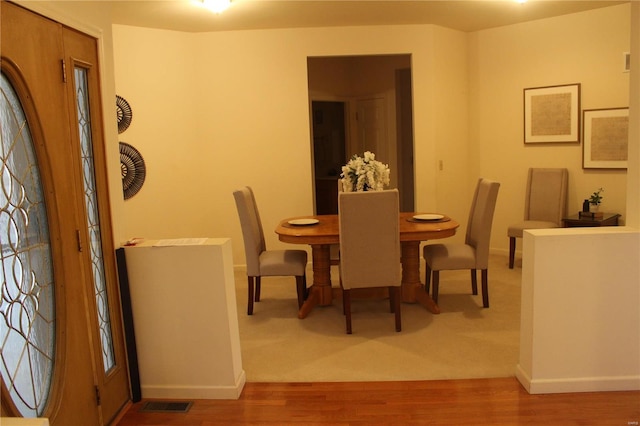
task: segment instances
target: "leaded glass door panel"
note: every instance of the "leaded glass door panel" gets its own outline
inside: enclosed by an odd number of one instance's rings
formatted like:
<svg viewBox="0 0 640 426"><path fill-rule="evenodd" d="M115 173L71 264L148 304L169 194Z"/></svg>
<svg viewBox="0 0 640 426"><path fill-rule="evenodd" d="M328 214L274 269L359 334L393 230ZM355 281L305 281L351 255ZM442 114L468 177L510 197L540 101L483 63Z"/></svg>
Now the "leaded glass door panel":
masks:
<svg viewBox="0 0 640 426"><path fill-rule="evenodd" d="M128 374L122 330L114 246L111 230L106 169L106 164L99 85L97 49L96 39L65 28L63 32L68 78L69 115L71 122L77 176L81 192L78 204L83 208L81 234L87 291L90 295L88 302L92 328L95 335L94 360L100 396L100 409L105 422L114 417L129 398Z"/></svg>
<svg viewBox="0 0 640 426"><path fill-rule="evenodd" d="M0 153L1 164L0 175L0 256L2 275L2 296L0 300L0 319L1 375L13 402L20 413L29 417L42 416L49 398L53 372L55 349L55 320L54 285L47 213L42 192L42 186L30 131L21 102L8 78L2 73L0 77L0 130L1 134Z"/></svg>

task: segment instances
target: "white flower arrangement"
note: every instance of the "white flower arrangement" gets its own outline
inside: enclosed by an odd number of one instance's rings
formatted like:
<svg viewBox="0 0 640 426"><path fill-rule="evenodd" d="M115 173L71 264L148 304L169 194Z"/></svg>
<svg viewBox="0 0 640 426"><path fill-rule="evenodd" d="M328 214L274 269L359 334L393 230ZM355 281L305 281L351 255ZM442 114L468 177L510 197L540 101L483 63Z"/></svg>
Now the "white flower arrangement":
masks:
<svg viewBox="0 0 640 426"><path fill-rule="evenodd" d="M342 167L341 180L343 191L347 192L364 191L379 191L389 184L390 180L390 171L388 165L384 164L379 161L375 160L375 154L366 150L363 157L354 154L348 163Z"/></svg>

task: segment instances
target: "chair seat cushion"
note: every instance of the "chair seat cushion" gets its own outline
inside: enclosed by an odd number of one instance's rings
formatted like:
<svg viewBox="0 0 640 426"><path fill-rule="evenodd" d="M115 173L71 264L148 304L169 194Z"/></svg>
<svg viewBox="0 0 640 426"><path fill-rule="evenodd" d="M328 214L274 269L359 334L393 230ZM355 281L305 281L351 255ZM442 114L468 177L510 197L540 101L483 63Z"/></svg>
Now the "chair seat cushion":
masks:
<svg viewBox="0 0 640 426"><path fill-rule="evenodd" d="M307 252L303 250L268 250L261 253L259 258L260 266L260 276L304 276L307 263Z"/></svg>
<svg viewBox="0 0 640 426"><path fill-rule="evenodd" d="M425 260L432 270L438 271L443 270L468 269L476 269L475 250L472 246L464 244L431 244L424 247L423 252Z"/></svg>
<svg viewBox="0 0 640 426"><path fill-rule="evenodd" d="M512 225L508 227L508 237L513 237L522 238L523 234L523 230L528 229L537 229L558 228L559 226L556 222L540 221L536 221L530 220L528 221L523 221L519 223Z"/></svg>

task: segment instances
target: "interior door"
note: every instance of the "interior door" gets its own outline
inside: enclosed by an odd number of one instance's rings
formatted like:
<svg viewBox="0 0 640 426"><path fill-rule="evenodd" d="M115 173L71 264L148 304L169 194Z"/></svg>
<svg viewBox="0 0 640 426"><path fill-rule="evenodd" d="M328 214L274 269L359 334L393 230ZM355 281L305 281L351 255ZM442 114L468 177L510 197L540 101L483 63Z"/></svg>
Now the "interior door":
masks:
<svg viewBox="0 0 640 426"><path fill-rule="evenodd" d="M83 168L91 161L96 193L105 192L104 162L95 40L3 0L1 19L1 42L3 95L13 91L19 101L10 106L23 110L24 116L13 125L11 111L3 111L2 204L0 214L3 285L1 342L2 346L2 415L49 417L51 425L100 425L109 423L128 399L128 387L115 275L110 227L103 194L96 196L99 206L91 214L99 216L101 238L95 238L96 229L88 214ZM79 124L75 71L75 67L83 67L87 78L85 87L92 123L88 130L94 138L95 155L87 160L78 141L83 130ZM33 224L22 194L40 193L45 212L42 223ZM107 343L113 362L105 369L102 357L106 341L100 327L108 327L111 341ZM103 268L102 289L96 293L93 270ZM35 154L32 162L24 161L20 149L30 145ZM104 255L99 267L92 254L97 243ZM33 379L40 369L39 360L51 371ZM51 301L42 290L48 282L53 288ZM50 330L33 341L32 337L39 328ZM107 309L110 320L106 326L100 319ZM20 388L27 379L34 382L30 388ZM44 256L40 246L47 246L50 254ZM11 297L4 297L8 288L15 289ZM40 349L40 341L45 341L44 347L51 347L50 351ZM87 47L94 52L88 56L83 49ZM45 243L35 242L37 234ZM99 299L108 299L108 303L100 304ZM50 282L41 277L51 276Z"/></svg>
<svg viewBox="0 0 640 426"><path fill-rule="evenodd" d="M383 98L371 98L367 99L361 99L357 101L357 121L359 152L370 151L376 154L376 159L385 162L389 162L388 143L386 135L386 118Z"/></svg>

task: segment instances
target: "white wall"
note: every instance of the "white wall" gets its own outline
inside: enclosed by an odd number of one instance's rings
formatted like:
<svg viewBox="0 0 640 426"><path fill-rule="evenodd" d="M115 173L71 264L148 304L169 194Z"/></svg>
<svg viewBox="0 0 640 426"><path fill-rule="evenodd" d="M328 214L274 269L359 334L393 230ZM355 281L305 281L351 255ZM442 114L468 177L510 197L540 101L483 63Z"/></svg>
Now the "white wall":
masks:
<svg viewBox="0 0 640 426"><path fill-rule="evenodd" d="M520 344L520 355L516 376L530 393L584 392L640 389L640 314L637 307L640 296L640 234L636 229L617 227L613 228L577 228L527 231L524 236L525 254L523 265Z"/></svg>
<svg viewBox="0 0 640 426"><path fill-rule="evenodd" d="M116 25L114 29L115 67L118 94L125 97L132 106L134 118L130 128L120 137L140 149L148 167L147 180L140 193L125 203L126 236L161 238L189 236L230 236L234 243L234 259L237 264L244 264L241 233L232 195L233 189L250 184L255 190L269 248L281 245L273 231L280 218L313 213L311 157L307 78L307 56L408 53L412 55L414 79L417 209L445 211L454 217L466 217L469 202L449 195L468 193L466 139L466 36L462 33L432 26L302 29L189 34ZM446 192L436 184L435 157L437 141L445 141L454 160L448 168L449 174L442 184Z"/></svg>
<svg viewBox="0 0 640 426"><path fill-rule="evenodd" d="M566 167L570 169L569 212L578 211L584 198L600 186L605 188L604 210L626 213L626 170L582 170L582 144L523 145L522 92L524 88L578 82L582 84L582 108L603 108L629 105L629 73L622 73L622 52L629 51L629 4L468 34L433 26L405 26L295 29L191 34L114 25L115 67L118 94L128 99L134 111L133 124L121 138L139 148L148 164L147 181L140 193L125 203L124 214L126 237L229 236L234 240L234 262L244 264L240 230L230 192L239 186L250 185L256 190L269 247L281 245L272 231L280 218L313 213L306 57L377 54L410 54L412 58L415 126L416 210L443 211L460 221L464 232L472 190L479 175L502 182L494 223L492 250L507 252L506 227L523 216L527 167Z"/></svg>
<svg viewBox="0 0 640 426"><path fill-rule="evenodd" d="M628 52L630 47L630 4L477 32L470 36L470 58L469 72L471 83L470 146L474 153L474 172L481 175L489 175L502 183L495 214L492 244L493 250L508 251L507 227L511 224L522 220L524 213L524 193L528 167L566 167L569 171L568 198L568 214L575 214L581 209L582 201L598 188L605 188L602 209L623 214L622 223L626 220L627 170L582 170L582 144L523 144L523 88L581 83L582 109L593 109L629 106L629 73L623 73L623 52ZM523 241L517 241L519 250Z"/></svg>
<svg viewBox="0 0 640 426"><path fill-rule="evenodd" d="M638 231L638 172L640 161L640 99L637 95L640 84L640 73L635 67L630 74L631 93L636 94L630 98L630 131L628 209L629 222L636 228L579 228L552 230L525 231L522 287L520 349L517 377L530 393L623 390L640 390L640 312L637 307L640 296L640 239ZM640 26L634 25L631 32L631 57L640 57ZM631 22L640 23L640 3L632 3Z"/></svg>
<svg viewBox="0 0 640 426"><path fill-rule="evenodd" d="M630 4L468 34L433 26L404 26L246 31L209 34L192 34L118 26L111 28L109 7L97 2L18 2L33 10L98 37L102 53L102 81L111 188L111 204L116 242L132 237L229 236L233 239L235 263L243 263L241 236L230 191L243 184L255 185L270 246L280 245L271 231L282 217L313 212L306 70L306 56L373 54L412 54L416 156L416 209L445 211L464 225L475 180L481 175L501 180L502 185L495 214L492 250L507 252L506 226L522 217L526 169L530 166L557 166L570 168L569 210L577 210L585 196L602 185L605 189L604 209L632 217L639 209L626 210L627 202L640 205L639 170L630 166L629 177L634 184L627 186L627 171L585 170L581 169L581 145L525 146L522 142L522 88L533 86L582 82L583 109L629 105L629 74L621 73L622 51L629 51ZM122 199L117 140L127 141L139 149L147 162L147 181L139 194L124 203ZM130 129L118 136L113 102L116 90L132 104L134 116ZM639 147L631 143L630 153L636 165ZM443 160L444 170L438 172L437 161Z"/></svg>
<svg viewBox="0 0 640 426"><path fill-rule="evenodd" d="M134 34L123 33L115 27L114 31L120 35L114 36L115 62L117 85L117 94L125 98L132 108L132 120L128 129L118 136L119 141L129 143L141 152L146 166L146 180L140 192L124 203L125 214L120 218L125 225L125 234L120 241L133 237L159 238L174 237L202 237L229 236L229 234L209 232L209 223L220 219L213 214L206 215L203 206L213 206L216 201L208 189L216 183L212 178L224 155L207 151L211 141L210 135L201 131L201 120L216 120L215 115L208 117L200 116L198 103L201 83L196 75L198 52L193 46L194 35L185 33L161 31L139 31ZM212 108L207 108L207 116Z"/></svg>
<svg viewBox="0 0 640 426"><path fill-rule="evenodd" d="M226 237L175 245L159 246L159 241L149 240L139 245L125 248L136 342L142 398L217 399L238 399L247 378L242 365L231 242Z"/></svg>

